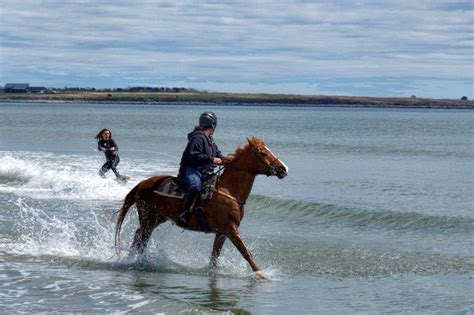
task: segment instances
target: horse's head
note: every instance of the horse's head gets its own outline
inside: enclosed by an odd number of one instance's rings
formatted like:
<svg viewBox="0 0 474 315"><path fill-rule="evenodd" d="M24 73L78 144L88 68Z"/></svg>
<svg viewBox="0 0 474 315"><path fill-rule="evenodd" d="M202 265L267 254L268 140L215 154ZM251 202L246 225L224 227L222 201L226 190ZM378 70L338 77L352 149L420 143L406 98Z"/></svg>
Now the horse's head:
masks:
<svg viewBox="0 0 474 315"><path fill-rule="evenodd" d="M257 173L262 174L269 176L277 176L280 180L288 175L288 167L263 143L263 141L255 137L250 138L252 139L247 139L249 144L249 148L256 158L257 162L255 165Z"/></svg>

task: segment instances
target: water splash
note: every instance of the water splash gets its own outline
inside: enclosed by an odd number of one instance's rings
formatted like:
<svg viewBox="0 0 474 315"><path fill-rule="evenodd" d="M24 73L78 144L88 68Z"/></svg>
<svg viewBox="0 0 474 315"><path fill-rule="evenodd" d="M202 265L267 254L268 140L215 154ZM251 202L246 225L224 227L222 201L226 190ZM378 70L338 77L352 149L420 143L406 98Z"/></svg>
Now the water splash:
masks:
<svg viewBox="0 0 474 315"><path fill-rule="evenodd" d="M37 207L30 206L20 197L16 202L18 219L15 222L14 230L18 237L11 239L9 244L6 244L7 250L11 253L17 255L24 255L38 257L47 257L63 259L65 258L74 259L100 261L107 261L115 254L112 247L113 241L112 237L113 233L110 222L105 221L92 212L83 215L91 220L84 220L80 221L70 217L62 217L57 214L51 214L44 210Z"/></svg>
<svg viewBox="0 0 474 315"><path fill-rule="evenodd" d="M115 200L123 198L133 183L128 185L124 185L113 180L112 176L104 180L97 175L97 170L91 166L97 166L98 162L89 157L65 156L60 156L48 154L10 153L5 155L0 156L0 192L12 193L18 196L32 197L39 199L52 199L50 198L89 200Z"/></svg>
<svg viewBox="0 0 474 315"><path fill-rule="evenodd" d="M223 251L218 269L209 268L209 254L212 247L209 236L200 233L198 239L195 232L187 232L183 234L181 230L168 223L161 232L159 241L155 238L150 241L147 252L140 255L128 248L136 225L136 214L131 215L124 223L123 235L125 239L123 247L118 252L114 245L114 223L109 213L99 211L93 208L90 210L78 209L76 204L71 207L63 202L60 211L41 208L45 203L40 203L36 205L34 200L26 198L19 197L13 205L18 209L15 213L14 235L3 243L5 250L10 257L25 257L54 264L79 266L96 269L119 270L128 270L208 276L213 274L225 277L236 278L251 278L256 277L246 262L230 243L228 248ZM272 269L263 271L272 277L276 274Z"/></svg>
<svg viewBox="0 0 474 315"><path fill-rule="evenodd" d="M10 155L0 156L0 185L14 185L23 184L27 182L35 176L39 175L38 167L35 163L22 160Z"/></svg>

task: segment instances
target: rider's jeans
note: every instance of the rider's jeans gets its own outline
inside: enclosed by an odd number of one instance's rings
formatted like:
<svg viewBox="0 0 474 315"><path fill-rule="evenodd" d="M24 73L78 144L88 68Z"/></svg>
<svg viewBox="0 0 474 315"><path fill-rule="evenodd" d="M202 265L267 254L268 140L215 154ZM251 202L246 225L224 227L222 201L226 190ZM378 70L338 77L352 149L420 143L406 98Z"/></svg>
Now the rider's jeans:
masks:
<svg viewBox="0 0 474 315"><path fill-rule="evenodd" d="M207 180L209 176L208 175L207 173L203 174L197 170L192 168L185 168L183 173L182 174L181 179L183 180L184 184L187 189L193 188L199 191L201 190L202 184L203 182Z"/></svg>

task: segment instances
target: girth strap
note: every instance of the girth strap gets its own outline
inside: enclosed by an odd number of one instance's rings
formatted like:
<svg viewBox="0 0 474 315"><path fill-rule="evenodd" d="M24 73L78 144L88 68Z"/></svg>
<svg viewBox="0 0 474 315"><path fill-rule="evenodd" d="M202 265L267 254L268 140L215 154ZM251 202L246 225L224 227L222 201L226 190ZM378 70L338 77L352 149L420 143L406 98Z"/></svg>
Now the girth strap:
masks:
<svg viewBox="0 0 474 315"><path fill-rule="evenodd" d="M240 201L240 200L233 196L227 193L217 190L215 190L217 193L223 196L236 202L242 207L245 205L245 202Z"/></svg>

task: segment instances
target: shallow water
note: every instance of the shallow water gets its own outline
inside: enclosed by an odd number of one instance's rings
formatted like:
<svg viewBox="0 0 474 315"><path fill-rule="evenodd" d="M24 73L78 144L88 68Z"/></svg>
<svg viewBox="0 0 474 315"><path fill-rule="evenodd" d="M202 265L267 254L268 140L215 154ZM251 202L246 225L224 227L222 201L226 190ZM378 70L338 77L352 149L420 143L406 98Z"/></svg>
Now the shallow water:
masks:
<svg viewBox="0 0 474 315"><path fill-rule="evenodd" d="M227 313L273 314L429 312L453 313L474 312L473 289L474 173L473 112L468 110L333 108L294 108L286 107L100 104L36 104L0 103L0 305L4 312L60 312ZM175 175L186 138L201 111L211 109L219 116L219 125L215 138L223 153L231 153L251 135L259 136L289 166L289 176L283 180L262 176L257 178L240 230L256 261L273 281L258 281L244 260L229 242L225 243L218 270L209 270L208 262L214 236L179 229L167 222L155 231L147 253L140 257L128 255L128 247L138 221L134 210L126 220L122 234L122 246L118 254L113 246L114 216L127 192L140 180L159 174ZM132 178L126 185L115 182L111 173L105 181L96 175L104 159L96 150L95 133L103 127L110 128L120 148L119 170Z"/></svg>

